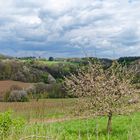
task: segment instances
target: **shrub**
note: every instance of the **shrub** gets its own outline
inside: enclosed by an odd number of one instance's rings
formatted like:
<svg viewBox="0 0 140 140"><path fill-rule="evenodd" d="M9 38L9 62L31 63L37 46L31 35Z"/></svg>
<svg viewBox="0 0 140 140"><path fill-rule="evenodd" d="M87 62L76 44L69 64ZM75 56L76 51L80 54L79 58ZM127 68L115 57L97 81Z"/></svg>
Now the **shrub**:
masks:
<svg viewBox="0 0 140 140"><path fill-rule="evenodd" d="M33 86L34 87L29 88L27 92L29 93L27 94L33 97L31 98L36 98L37 100L41 98L63 98L67 97L67 94L61 83L49 84L42 83L38 83Z"/></svg>
<svg viewBox="0 0 140 140"><path fill-rule="evenodd" d="M44 83L48 83L48 74L46 73L42 75L42 78Z"/></svg>
<svg viewBox="0 0 140 140"><path fill-rule="evenodd" d="M8 131L9 133L10 127L12 124L11 114L8 112L4 112L6 113L1 113L0 116L0 136L7 135Z"/></svg>
<svg viewBox="0 0 140 140"><path fill-rule="evenodd" d="M6 91L4 95L4 99L3 99L6 103L8 100L10 95L10 91Z"/></svg>
<svg viewBox="0 0 140 140"><path fill-rule="evenodd" d="M13 132L17 134L18 132L19 134L22 128L23 128L25 124L25 120L21 118L17 118L13 119L12 116L12 112L8 112L10 111L4 113L0 113L0 139L2 139L7 136L10 135L10 132L14 133Z"/></svg>
<svg viewBox="0 0 140 140"><path fill-rule="evenodd" d="M48 92L48 98L66 98L67 96L66 92L63 87L62 84L51 84L53 85L48 85L48 90L47 88Z"/></svg>
<svg viewBox="0 0 140 140"><path fill-rule="evenodd" d="M47 92L47 84L46 84L42 82L34 84L34 86L30 88L29 88L27 92L28 92L28 95L32 95L32 98L36 98L38 100L40 98L44 97Z"/></svg>
<svg viewBox="0 0 140 140"><path fill-rule="evenodd" d="M8 99L9 102L24 102L28 101L28 96L26 91L22 90L15 90L11 91L9 96Z"/></svg>

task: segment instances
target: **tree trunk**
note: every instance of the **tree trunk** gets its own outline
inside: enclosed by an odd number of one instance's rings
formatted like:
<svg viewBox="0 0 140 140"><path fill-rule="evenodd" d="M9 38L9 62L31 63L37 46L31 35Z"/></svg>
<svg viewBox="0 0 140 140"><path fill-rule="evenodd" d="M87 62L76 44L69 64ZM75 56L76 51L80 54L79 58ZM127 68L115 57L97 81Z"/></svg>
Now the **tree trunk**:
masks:
<svg viewBox="0 0 140 140"><path fill-rule="evenodd" d="M112 112L109 112L108 117L107 130L108 135L112 130Z"/></svg>

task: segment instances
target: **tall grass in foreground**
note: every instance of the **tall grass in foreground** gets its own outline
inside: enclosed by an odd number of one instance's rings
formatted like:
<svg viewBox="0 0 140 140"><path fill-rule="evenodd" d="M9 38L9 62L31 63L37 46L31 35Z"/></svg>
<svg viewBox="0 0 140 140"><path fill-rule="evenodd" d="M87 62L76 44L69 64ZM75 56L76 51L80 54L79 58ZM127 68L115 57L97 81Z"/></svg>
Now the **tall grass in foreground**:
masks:
<svg viewBox="0 0 140 140"><path fill-rule="evenodd" d="M0 140L23 140L27 137L27 140L51 140L49 139L56 140L139 140L140 138L140 112L126 116L122 115L113 117L113 131L110 135L106 135L106 128L107 118L105 117L97 117L95 120L94 118L90 119L83 119L69 120L71 119L75 119L71 114L71 109L74 105L75 101L74 99L47 99L45 100L40 100L37 102L34 100L30 102L24 103L0 103L0 112L3 112L9 109L14 111L13 112L13 118L15 121L17 117L20 118L24 118L26 121L25 125L20 129L20 131L15 130L15 126L10 127L10 131L9 132L8 137L4 137ZM17 122L16 124L21 124ZM131 107L128 108L131 109ZM67 121L64 120L66 119Z"/></svg>
<svg viewBox="0 0 140 140"><path fill-rule="evenodd" d="M88 119L68 121L56 123L40 123L28 124L23 128L21 133L17 134L15 132L11 132L10 136L2 140L22 140L26 139L33 140L139 140L140 138L140 113L136 113L129 116L114 116L113 119L113 126L112 126L114 131L109 135L106 134L106 126L107 118L105 117L99 117L95 119Z"/></svg>

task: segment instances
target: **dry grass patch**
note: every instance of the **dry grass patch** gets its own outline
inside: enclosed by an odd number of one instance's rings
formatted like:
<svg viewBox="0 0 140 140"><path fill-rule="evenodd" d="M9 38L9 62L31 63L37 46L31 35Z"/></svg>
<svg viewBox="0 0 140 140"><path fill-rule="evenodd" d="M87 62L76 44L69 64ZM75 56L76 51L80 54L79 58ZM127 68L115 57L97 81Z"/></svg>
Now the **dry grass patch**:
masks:
<svg viewBox="0 0 140 140"><path fill-rule="evenodd" d="M31 100L30 102L26 102L22 103L23 102L18 102L10 103L0 102L0 112L5 112L3 111L12 110L15 114L13 115L17 116L20 116L25 117L28 121L37 120L41 120L53 118L63 118L71 115L70 111L71 111L72 106L74 105L75 101L74 99L42 99L37 102L36 100Z"/></svg>

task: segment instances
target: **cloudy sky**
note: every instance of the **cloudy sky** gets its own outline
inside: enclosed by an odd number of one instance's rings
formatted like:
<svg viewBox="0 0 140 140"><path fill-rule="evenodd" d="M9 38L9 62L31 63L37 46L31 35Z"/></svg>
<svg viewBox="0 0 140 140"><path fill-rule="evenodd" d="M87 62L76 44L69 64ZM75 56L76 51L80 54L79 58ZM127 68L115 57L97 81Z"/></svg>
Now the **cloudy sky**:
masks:
<svg viewBox="0 0 140 140"><path fill-rule="evenodd" d="M102 57L106 57L110 58L124 56L136 56L140 55L140 0L0 0L0 53L9 55L18 56L38 56L47 57L51 56L58 57L80 57L86 55L91 56Z"/></svg>

